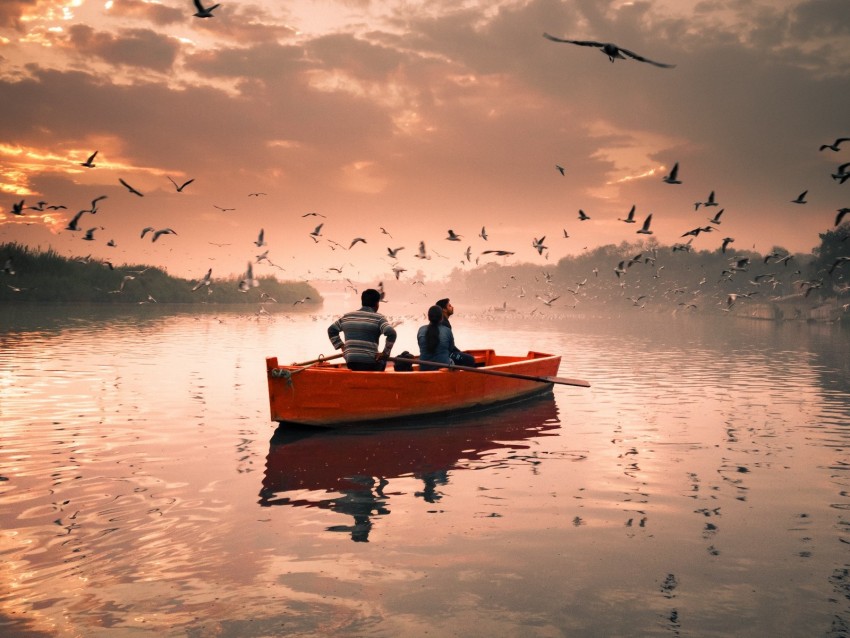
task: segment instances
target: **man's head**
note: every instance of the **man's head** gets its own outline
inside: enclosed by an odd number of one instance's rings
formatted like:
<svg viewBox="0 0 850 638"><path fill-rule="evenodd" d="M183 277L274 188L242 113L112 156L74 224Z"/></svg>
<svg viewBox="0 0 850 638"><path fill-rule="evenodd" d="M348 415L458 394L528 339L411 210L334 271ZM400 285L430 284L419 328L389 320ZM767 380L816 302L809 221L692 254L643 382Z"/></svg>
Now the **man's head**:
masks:
<svg viewBox="0 0 850 638"><path fill-rule="evenodd" d="M448 318L453 315L454 310L448 298L444 298L437 301L435 305L440 307L442 309L444 317Z"/></svg>
<svg viewBox="0 0 850 638"><path fill-rule="evenodd" d="M377 289L365 289L361 294L361 304L365 307L370 307L377 310L380 302L381 294Z"/></svg>

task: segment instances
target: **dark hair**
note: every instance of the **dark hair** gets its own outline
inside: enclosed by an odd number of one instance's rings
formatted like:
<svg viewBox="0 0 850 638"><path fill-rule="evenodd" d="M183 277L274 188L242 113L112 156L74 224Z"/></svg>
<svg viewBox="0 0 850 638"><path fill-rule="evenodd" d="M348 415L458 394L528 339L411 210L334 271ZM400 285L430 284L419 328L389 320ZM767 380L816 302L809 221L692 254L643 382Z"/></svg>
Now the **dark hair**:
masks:
<svg viewBox="0 0 850 638"><path fill-rule="evenodd" d="M441 310L446 308L449 304L449 298L439 299L435 304L435 305L441 308Z"/></svg>
<svg viewBox="0 0 850 638"><path fill-rule="evenodd" d="M428 314L429 324L426 331L425 340L426 350L430 353L435 352L439 344L439 328L443 319L442 308L437 305L429 307Z"/></svg>
<svg viewBox="0 0 850 638"><path fill-rule="evenodd" d="M381 297L379 290L371 289L364 290L361 294L361 302L363 306L374 308L377 308Z"/></svg>

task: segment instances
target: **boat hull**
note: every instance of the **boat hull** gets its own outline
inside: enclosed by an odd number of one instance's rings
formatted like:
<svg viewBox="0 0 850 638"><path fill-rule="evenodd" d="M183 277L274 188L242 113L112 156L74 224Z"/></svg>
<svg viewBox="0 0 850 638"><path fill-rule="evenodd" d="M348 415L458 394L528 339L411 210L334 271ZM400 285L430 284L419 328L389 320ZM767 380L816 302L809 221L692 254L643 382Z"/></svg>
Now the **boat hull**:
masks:
<svg viewBox="0 0 850 638"><path fill-rule="evenodd" d="M486 373L490 371L538 377L556 376L560 365L560 356L531 352L524 356L501 356L490 350L470 350L482 372L476 372L446 369L422 372L415 366L413 372L396 372L390 365L385 372L357 372L348 370L344 364L334 365L324 362L305 367L279 365L276 357L266 358L271 420L279 422L325 427L333 427L375 421L388 421L430 415L488 409L552 391L553 384Z"/></svg>

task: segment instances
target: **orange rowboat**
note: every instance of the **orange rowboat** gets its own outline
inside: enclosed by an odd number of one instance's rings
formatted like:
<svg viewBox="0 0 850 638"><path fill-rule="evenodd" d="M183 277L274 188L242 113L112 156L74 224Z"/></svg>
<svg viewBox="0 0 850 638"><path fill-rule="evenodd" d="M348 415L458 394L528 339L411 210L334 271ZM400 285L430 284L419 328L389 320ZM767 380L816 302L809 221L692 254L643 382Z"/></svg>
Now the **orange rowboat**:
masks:
<svg viewBox="0 0 850 638"><path fill-rule="evenodd" d="M348 370L345 364L332 364L324 360L303 364L279 365L277 357L266 358L271 420L279 422L325 427L334 427L371 421L406 419L418 416L486 409L501 404L510 403L552 391L554 383L587 386L586 382L556 378L561 357L532 351L525 356L499 356L492 350L470 350L476 361L475 369L458 367L422 372L416 364L411 372L400 372L389 366L385 372L357 372Z"/></svg>

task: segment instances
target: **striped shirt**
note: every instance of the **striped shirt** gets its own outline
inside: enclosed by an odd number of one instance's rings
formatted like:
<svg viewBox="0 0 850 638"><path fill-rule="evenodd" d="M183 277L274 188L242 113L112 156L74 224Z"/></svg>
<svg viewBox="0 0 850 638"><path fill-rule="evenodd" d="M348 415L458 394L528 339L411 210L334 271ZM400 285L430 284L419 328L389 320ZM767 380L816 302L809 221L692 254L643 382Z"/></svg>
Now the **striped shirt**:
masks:
<svg viewBox="0 0 850 638"><path fill-rule="evenodd" d="M383 350L384 354L389 355L396 340L397 336L395 329L391 326L385 316L364 305L360 310L346 313L328 327L328 336L334 348L338 350L343 347L343 342L339 335L342 331L345 336L345 359L347 363L373 363L376 359L379 339L382 334L386 337L385 346Z"/></svg>

